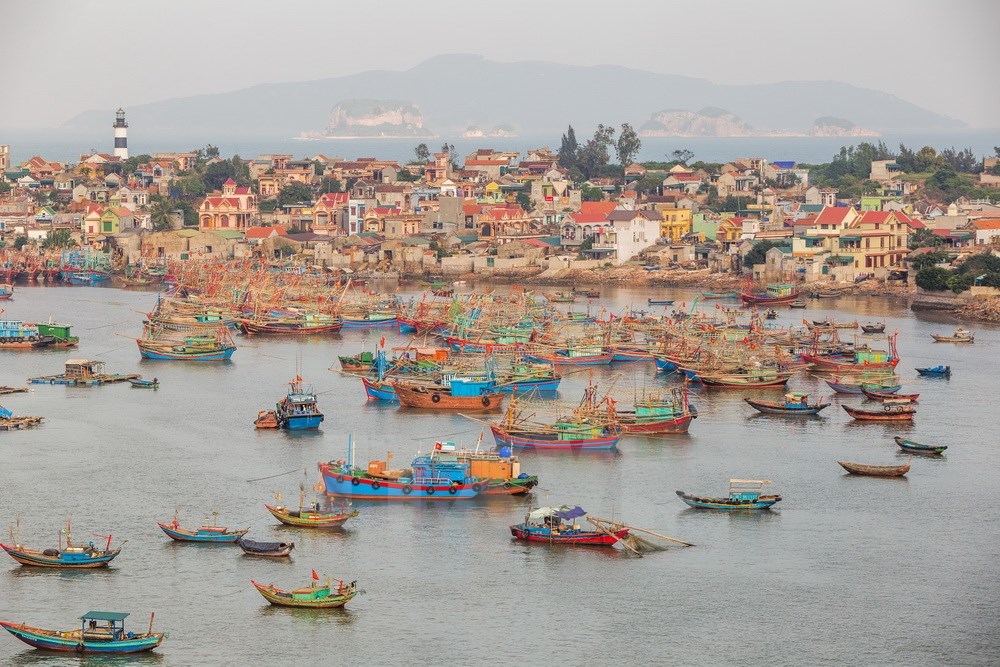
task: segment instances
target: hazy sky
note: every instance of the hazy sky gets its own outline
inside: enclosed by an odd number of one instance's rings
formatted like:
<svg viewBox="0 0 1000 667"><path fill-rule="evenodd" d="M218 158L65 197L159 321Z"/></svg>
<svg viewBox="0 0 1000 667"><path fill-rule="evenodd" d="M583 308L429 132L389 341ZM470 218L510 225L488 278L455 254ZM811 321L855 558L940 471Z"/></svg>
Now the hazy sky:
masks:
<svg viewBox="0 0 1000 667"><path fill-rule="evenodd" d="M1000 16L999 0L644 0L638 2L519 0L483 3L473 0L377 0L366 2L286 0L172 0L164 2L1 0L0 31L5 63L0 72L0 128L55 127L81 110L132 105L174 97L232 90L260 83L326 78L375 68L402 70L441 53L476 53L498 61L541 60L574 64L620 64L660 72L703 78L720 83L762 83L786 80L835 80L881 90L978 127L1000 128L1000 75L997 39ZM588 94L616 94L622 91L584 91Z"/></svg>

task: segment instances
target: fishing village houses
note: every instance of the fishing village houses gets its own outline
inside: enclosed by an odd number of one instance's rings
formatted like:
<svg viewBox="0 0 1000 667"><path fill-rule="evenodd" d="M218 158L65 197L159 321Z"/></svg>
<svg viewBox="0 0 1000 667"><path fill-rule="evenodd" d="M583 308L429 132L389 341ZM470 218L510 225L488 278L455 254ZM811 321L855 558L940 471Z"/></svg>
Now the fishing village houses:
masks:
<svg viewBox="0 0 1000 667"><path fill-rule="evenodd" d="M426 162L401 163L369 156L352 158L267 154L239 163L241 174L224 159L195 152L152 154L133 161L108 153L87 154L68 164L36 156L14 165L8 147L0 145L0 233L5 247L42 242L53 232L66 232L79 246L112 251L120 262L241 258L300 263L375 275L498 275L555 277L572 269L599 270L630 265L647 272L707 270L769 281L798 282L880 280L905 277L912 238L930 238L955 251L1000 243L1000 208L986 201L937 202L920 198L919 190L892 160L873 161L869 177L879 188L858 198L841 198L836 189L809 184L809 171L792 162L742 157L708 170L676 163L659 171L641 164L627 165L620 178L594 178L577 183L548 148L519 153L482 148L462 157L447 152L432 153ZM193 178L225 168L234 174L200 196L187 193ZM763 240L769 244L764 260L749 267L743 259ZM980 177L987 186L996 177L986 171ZM983 166L996 167L991 157Z"/></svg>

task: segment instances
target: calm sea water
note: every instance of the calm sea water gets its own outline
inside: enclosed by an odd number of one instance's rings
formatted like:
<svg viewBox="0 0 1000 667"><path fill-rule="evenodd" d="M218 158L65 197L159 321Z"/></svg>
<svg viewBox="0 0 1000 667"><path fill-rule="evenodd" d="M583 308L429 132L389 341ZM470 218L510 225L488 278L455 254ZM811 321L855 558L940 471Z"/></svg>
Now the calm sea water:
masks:
<svg viewBox="0 0 1000 667"><path fill-rule="evenodd" d="M308 532L278 526L262 507L278 491L294 504L304 472L315 482L317 461L344 456L348 434L354 435L361 461L393 451L399 464L443 438L473 445L481 429L458 416L434 416L366 402L359 381L329 371L339 353L352 353L382 334L353 331L327 340L243 340L231 363L196 365L141 361L133 343L114 334L137 335L154 294L97 288L23 287L4 315L34 321L52 316L74 325L82 340L78 352L0 353L0 384L16 385L33 375L59 372L66 357L104 359L110 372L136 371L163 383L156 393L119 385L91 388L42 387L0 399L16 413L44 415L40 429L0 435L0 518L5 526L20 517L23 542L52 547L59 529L71 515L77 540L110 533L129 543L110 569L88 572L40 571L0 560L0 618L47 627L73 627L79 614L94 608L131 611L131 628L145 628L150 610L169 637L155 655L134 661L168 665L224 665L269 660L290 664L347 661L362 664L720 664L995 664L1000 650L1000 542L994 510L1000 497L994 367L1000 331L979 325L974 346L932 344L928 333L951 330L952 322L917 319L903 305L874 298L812 301L808 310L782 313L783 318L884 318L898 331L905 391L922 393L914 426L854 425L838 405L860 403L856 397L840 397L817 419L757 417L737 393L695 391L700 415L686 437L626 438L615 455L522 454L523 469L541 477L533 503L577 503L598 516L617 517L698 545L631 559L616 550L558 549L512 542L506 526L520 520L531 501L499 498L481 502L357 505L361 513L343 533ZM236 547L172 544L154 524L170 518L177 507L185 524L197 524L214 509L228 527L250 527L254 539L296 541L295 558L283 563L244 557ZM305 584L311 571L358 582L368 592L341 610L321 612L272 608L248 585L251 578L287 587ZM318 433L256 432L251 423L257 411L274 403L296 371L315 386L328 419ZM785 499L774 512L728 515L687 509L674 495L675 489L722 494L729 477L768 478ZM847 476L835 462L840 458L885 465L904 461L890 437L899 434L951 446L943 460L914 459L908 479L888 480ZM595 378L625 391L669 383L644 363L595 370ZM81 659L35 653L11 637L0 637L0 664L77 665ZM607 304L645 303L647 292L603 287ZM950 363L951 381L917 379L914 366ZM832 393L817 379L801 375L790 386L819 396ZM564 379L561 397L577 400L588 373ZM666 290L681 301L693 293ZM409 339L389 333L390 345Z"/></svg>
<svg viewBox="0 0 1000 667"><path fill-rule="evenodd" d="M268 153L289 153L299 157L321 154L346 158L366 156L398 160L402 163L414 159L414 146L424 141L434 152L444 143L454 144L460 157L480 147L520 151L523 156L529 150L543 146L558 149L560 135L505 138L477 138L315 140L304 141L282 136L221 136L193 130L181 136L170 134L144 134L141 127L134 126L129 129L129 148L132 155L162 151L185 151L211 144L218 146L223 156L238 154L245 158ZM989 130L978 129L944 133L890 134L880 138L822 137L686 137L644 138L638 159L644 161L670 160L672 150L689 149L695 154L694 160L723 162L739 157L762 156L772 160L792 160L808 163L828 163L842 146L882 140L894 151L901 142L914 149L928 144L938 149L970 147L977 156L993 156L993 147L1000 143L1000 129ZM56 161L73 161L92 150L111 152L113 138L109 127L107 132L94 133L75 130L0 130L0 143L11 144L12 160L16 165L38 154ZM577 127L578 136L583 140L587 132Z"/></svg>

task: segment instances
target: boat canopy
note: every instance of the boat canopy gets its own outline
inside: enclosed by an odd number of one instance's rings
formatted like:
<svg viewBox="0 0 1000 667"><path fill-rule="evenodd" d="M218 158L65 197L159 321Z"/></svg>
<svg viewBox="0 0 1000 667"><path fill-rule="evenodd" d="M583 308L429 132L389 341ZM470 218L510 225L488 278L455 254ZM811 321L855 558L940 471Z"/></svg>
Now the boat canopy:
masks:
<svg viewBox="0 0 1000 667"><path fill-rule="evenodd" d="M586 511L578 506L571 507L567 505L557 507L542 507L532 511L528 515L531 520L539 520L548 517L557 516L564 520L569 520L587 515Z"/></svg>
<svg viewBox="0 0 1000 667"><path fill-rule="evenodd" d="M80 620L95 620L113 622L118 622L122 621L129 616L130 613L97 611L90 611L80 617Z"/></svg>

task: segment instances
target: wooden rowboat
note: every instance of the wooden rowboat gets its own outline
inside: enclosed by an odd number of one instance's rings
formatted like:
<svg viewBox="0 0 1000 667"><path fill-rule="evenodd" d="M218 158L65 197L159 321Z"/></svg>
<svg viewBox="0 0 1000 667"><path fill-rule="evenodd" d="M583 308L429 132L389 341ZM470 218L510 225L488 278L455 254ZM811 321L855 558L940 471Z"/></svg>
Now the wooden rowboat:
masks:
<svg viewBox="0 0 1000 667"><path fill-rule="evenodd" d="M846 405L842 406L846 412L856 420L865 421L907 421L912 420L917 410L911 405L901 405L885 404L882 410L865 410L851 407Z"/></svg>
<svg viewBox="0 0 1000 667"><path fill-rule="evenodd" d="M948 447L946 446L940 446L923 444L896 436L894 440L901 449L909 453L931 456L940 456Z"/></svg>
<svg viewBox="0 0 1000 667"><path fill-rule="evenodd" d="M333 588L329 579L325 585L313 581L308 587L287 591L278 588L271 584L267 585L251 580L253 585L267 601L273 605L304 608L325 609L341 607L360 593L355 582L348 584L338 580L338 587Z"/></svg>
<svg viewBox="0 0 1000 667"><path fill-rule="evenodd" d="M838 464L851 474L867 476L886 477L903 477L910 469L910 463L898 466L874 466L845 461L838 461Z"/></svg>
<svg viewBox="0 0 1000 667"><path fill-rule="evenodd" d="M339 528L351 518L359 515L358 511L344 512L322 512L317 509L301 509L297 511L280 506L272 506L265 503L266 509L283 524L299 527L316 528Z"/></svg>
<svg viewBox="0 0 1000 667"><path fill-rule="evenodd" d="M240 537L235 542L243 551L247 555L265 557L289 557L295 546L293 542L261 542Z"/></svg>
<svg viewBox="0 0 1000 667"><path fill-rule="evenodd" d="M919 397L920 393L912 394L900 394L892 391L871 389L862 384L861 390L862 394L867 398L871 400L883 402L895 400L902 401L908 401L912 403L917 401Z"/></svg>

